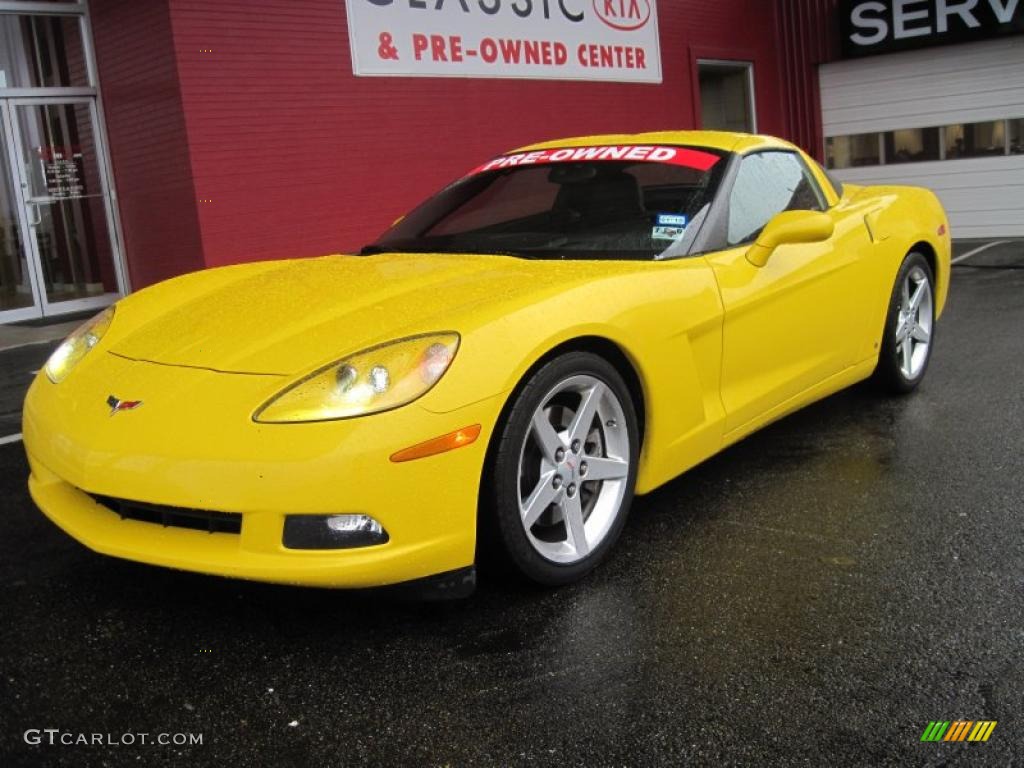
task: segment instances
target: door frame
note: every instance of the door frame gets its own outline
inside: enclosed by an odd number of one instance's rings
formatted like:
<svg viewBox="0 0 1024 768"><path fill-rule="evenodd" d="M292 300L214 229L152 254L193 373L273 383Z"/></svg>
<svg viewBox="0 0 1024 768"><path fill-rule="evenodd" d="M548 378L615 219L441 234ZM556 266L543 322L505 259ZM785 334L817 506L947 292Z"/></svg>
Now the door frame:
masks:
<svg viewBox="0 0 1024 768"><path fill-rule="evenodd" d="M45 294L41 278L35 271L41 264L32 265L26 252L35 303L31 307L0 312L0 324L49 317L57 318L65 314L108 305L131 291L131 282L126 259L118 199L111 162L104 109L98 86L98 70L93 42L90 3L86 0L74 0L38 2L31 0L0 0L0 15L15 14L21 15L74 17L78 20L88 86L31 88L0 88L0 102L49 100L53 103L84 100L91 102L91 121L101 187L106 198L105 207L112 258L119 292L89 299L55 303L51 312L45 312L40 296ZM24 248L36 249L34 243L29 241L28 211L24 203L24 191L22 187L19 200L18 221ZM11 174L20 175L20 158L16 158L15 138L12 133L10 140ZM12 178L15 196L19 197L20 178ZM93 305L88 302L102 300Z"/></svg>
<svg viewBox="0 0 1024 768"><path fill-rule="evenodd" d="M43 301L41 294L39 259L34 256L36 249L28 218L28 210L24 200L24 190L21 184L20 158L17 149L10 118L11 110L8 99L0 98L0 143L4 144L0 150L5 152L10 175L10 179L0 179L0 184L9 184L16 225L20 236L21 253L16 255L17 264L24 261L33 303L27 307L5 310L0 310L0 323L37 319L43 316Z"/></svg>
<svg viewBox="0 0 1024 768"><path fill-rule="evenodd" d="M11 144L9 155L14 161L15 184L21 191L19 198L23 231L28 237L25 241L30 268L36 275L36 298L39 317L50 317L106 307L125 294L123 260L118 240L115 236L113 212L114 204L107 175L103 170L98 148L98 115L94 98L89 96L37 96L0 99L0 107ZM97 147L97 173L100 184L99 196L102 200L117 290L89 297L51 303L46 294L44 272L35 229L36 225L29 216L29 205L38 205L31 196L31 182L22 149L29 147L27 137L22 136L16 114L19 107L77 104L86 106L89 110L93 144ZM48 202L59 203L62 198L37 198Z"/></svg>

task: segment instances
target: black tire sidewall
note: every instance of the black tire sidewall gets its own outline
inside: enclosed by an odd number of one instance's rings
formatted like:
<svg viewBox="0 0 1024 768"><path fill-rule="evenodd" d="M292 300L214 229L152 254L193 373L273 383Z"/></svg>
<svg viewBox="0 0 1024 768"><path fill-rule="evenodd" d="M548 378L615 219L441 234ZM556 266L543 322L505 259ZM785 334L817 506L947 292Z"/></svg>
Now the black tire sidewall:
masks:
<svg viewBox="0 0 1024 768"><path fill-rule="evenodd" d="M531 582L547 586L559 586L577 581L598 565L607 555L618 539L625 524L634 494L639 451L639 430L635 408L628 388L618 371L602 357L589 352L575 351L558 357L542 365L518 392L501 426L485 480L487 484L482 499L485 503L481 513L487 516L498 551L490 554L505 557L514 571ZM626 418L630 445L629 470L626 489L617 516L604 540L582 560L573 564L560 564L548 560L534 549L521 522L519 506L519 466L520 452L527 435L533 415L543 399L558 383L576 375L590 375L607 385L619 400Z"/></svg>
<svg viewBox="0 0 1024 768"><path fill-rule="evenodd" d="M917 252L911 252L904 259L897 274L893 287L886 316L884 334L875 376L876 381L888 391L899 394L909 393L918 387L927 372L934 348L936 325L934 296L936 295L934 274L930 264L924 256ZM901 288L909 273L915 266L920 267L926 274L933 295L931 337L927 357L921 371L913 378L906 377L901 370L896 338L896 326L901 300Z"/></svg>

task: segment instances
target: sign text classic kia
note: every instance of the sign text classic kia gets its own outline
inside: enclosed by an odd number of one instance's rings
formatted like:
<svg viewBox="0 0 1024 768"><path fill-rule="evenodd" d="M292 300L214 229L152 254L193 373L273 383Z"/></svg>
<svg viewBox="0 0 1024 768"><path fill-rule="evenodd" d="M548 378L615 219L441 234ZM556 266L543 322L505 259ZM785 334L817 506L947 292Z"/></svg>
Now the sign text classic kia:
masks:
<svg viewBox="0 0 1024 768"><path fill-rule="evenodd" d="M661 83L662 78L656 0L450 0L446 2L419 0L346 0L353 74L364 76L410 76L539 79Z"/></svg>

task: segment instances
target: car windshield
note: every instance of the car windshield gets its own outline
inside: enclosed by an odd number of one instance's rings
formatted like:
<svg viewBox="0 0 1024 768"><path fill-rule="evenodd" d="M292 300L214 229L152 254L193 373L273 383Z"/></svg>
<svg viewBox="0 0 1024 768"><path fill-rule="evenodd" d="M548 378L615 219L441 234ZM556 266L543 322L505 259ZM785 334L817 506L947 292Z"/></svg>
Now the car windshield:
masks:
<svg viewBox="0 0 1024 768"><path fill-rule="evenodd" d="M497 158L438 193L398 222L361 252L423 252L500 254L542 259L649 259L682 254L716 192L726 165L723 153L698 148L633 146L563 148Z"/></svg>

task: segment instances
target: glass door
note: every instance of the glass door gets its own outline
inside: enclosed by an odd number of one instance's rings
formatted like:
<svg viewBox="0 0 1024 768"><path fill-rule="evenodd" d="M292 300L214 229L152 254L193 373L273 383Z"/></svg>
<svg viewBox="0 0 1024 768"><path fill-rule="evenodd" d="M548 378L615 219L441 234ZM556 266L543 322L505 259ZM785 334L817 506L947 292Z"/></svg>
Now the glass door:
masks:
<svg viewBox="0 0 1024 768"><path fill-rule="evenodd" d="M0 115L0 321L14 321L34 318L41 316L41 307L35 269L28 259L26 244L27 220L22 199L20 182L15 172L16 160L4 110ZM5 106L0 100L0 111Z"/></svg>
<svg viewBox="0 0 1024 768"><path fill-rule="evenodd" d="M97 147L98 126L94 99L90 98L41 97L3 100L3 119L13 176L18 192L14 197L22 209L22 259L34 274L36 314L46 316L103 307L122 294L124 285L114 236L110 195ZM0 314L0 321L13 318Z"/></svg>

